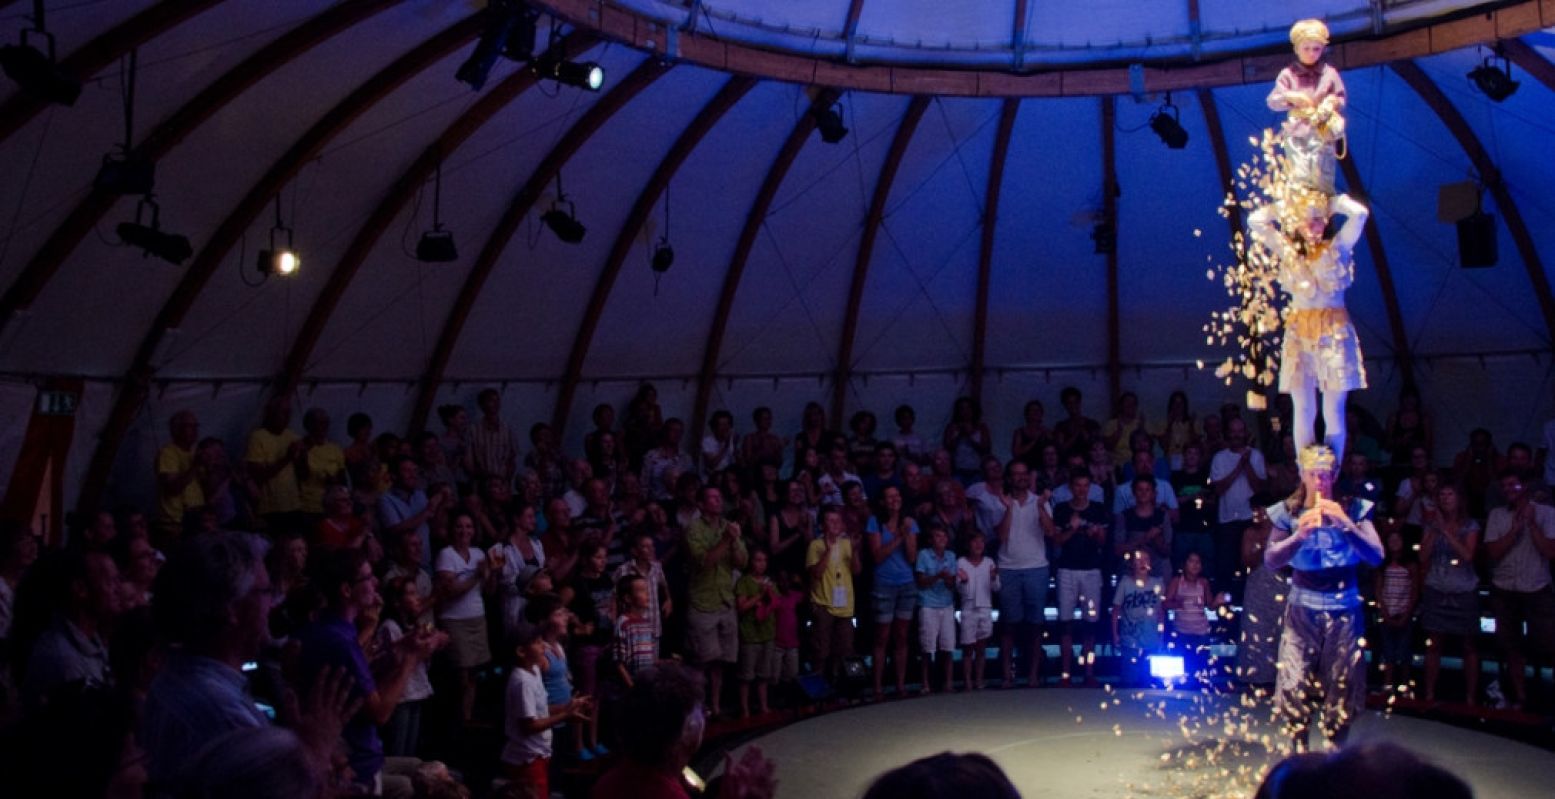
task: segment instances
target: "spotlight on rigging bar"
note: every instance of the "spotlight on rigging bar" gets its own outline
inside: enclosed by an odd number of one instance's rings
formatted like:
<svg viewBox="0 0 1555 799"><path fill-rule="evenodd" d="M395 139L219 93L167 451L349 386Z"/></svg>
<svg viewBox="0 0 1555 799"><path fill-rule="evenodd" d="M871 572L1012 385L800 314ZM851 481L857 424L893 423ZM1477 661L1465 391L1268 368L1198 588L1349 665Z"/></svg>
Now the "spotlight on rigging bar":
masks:
<svg viewBox="0 0 1555 799"><path fill-rule="evenodd" d="M441 162L439 162L435 173L433 211L433 229L424 232L416 247L415 256L418 261L426 263L444 263L456 261L458 256L452 232L444 229L440 212L441 182Z"/></svg>
<svg viewBox="0 0 1555 799"><path fill-rule="evenodd" d="M1168 93L1165 102L1149 120L1149 125L1163 143L1171 149L1183 149L1187 145L1189 138L1187 131L1180 125L1180 116L1178 108L1172 103L1170 93Z"/></svg>
<svg viewBox="0 0 1555 799"><path fill-rule="evenodd" d="M816 104L810 108L814 121L824 143L834 144L839 142L847 136L849 129L844 125L840 111L840 104L834 102L827 105Z"/></svg>
<svg viewBox="0 0 1555 799"><path fill-rule="evenodd" d="M557 58L547 58L535 64L536 73L542 78L553 80L561 84L587 89L591 91L600 91L604 82L604 72L602 67L594 62L577 62L564 60Z"/></svg>
<svg viewBox="0 0 1555 799"><path fill-rule="evenodd" d="M541 216L541 220L564 242L571 244L576 244L582 241L586 232L586 227L576 219L575 205L564 197L559 197L551 206L549 210ZM564 203L567 210L561 209Z"/></svg>
<svg viewBox="0 0 1555 799"><path fill-rule="evenodd" d="M15 81L22 92L44 102L73 106L82 91L81 81L57 63L54 37L43 28L42 4L38 2L33 20L35 27L22 30L20 44L0 46L0 66L8 77ZM30 35L43 39L46 44L46 52L31 45L29 41Z"/></svg>
<svg viewBox="0 0 1555 799"><path fill-rule="evenodd" d="M518 0L491 0L486 9L487 20L473 53L456 71L456 79L478 91L484 86L499 56L522 62L530 60L533 54L538 14Z"/></svg>
<svg viewBox="0 0 1555 799"><path fill-rule="evenodd" d="M154 257L179 266L194 253L187 237L163 231L160 226L160 207L151 196L147 195L137 205L134 222L123 222L116 226L116 233L125 244L142 250L145 257Z"/></svg>
<svg viewBox="0 0 1555 799"><path fill-rule="evenodd" d="M1481 65L1470 71L1467 76L1474 84L1476 88L1494 102L1501 103L1518 90L1520 83L1511 77L1511 65L1498 46L1493 54L1485 58Z"/></svg>
<svg viewBox="0 0 1555 799"><path fill-rule="evenodd" d="M275 200L276 217L274 226L270 230L269 248L259 251L256 264L259 272L266 276L275 275L286 277L294 275L300 270L301 262L300 256L293 247L293 230L283 224L281 216L280 197L278 193ZM280 243L284 236L284 244Z"/></svg>

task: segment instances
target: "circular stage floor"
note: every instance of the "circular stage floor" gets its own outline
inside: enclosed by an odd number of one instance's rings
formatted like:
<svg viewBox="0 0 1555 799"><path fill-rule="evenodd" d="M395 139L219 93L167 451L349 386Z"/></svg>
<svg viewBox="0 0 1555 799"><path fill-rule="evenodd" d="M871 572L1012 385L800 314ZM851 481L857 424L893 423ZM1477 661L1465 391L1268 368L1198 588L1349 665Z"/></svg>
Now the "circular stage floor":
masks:
<svg viewBox="0 0 1555 799"><path fill-rule="evenodd" d="M917 758L947 750L987 754L1005 770L1026 799L1045 797L1251 797L1264 768L1276 758L1263 743L1273 731L1267 705L1231 697L1208 697L1181 691L1112 692L1100 690L1050 688L933 696L849 709L802 721L751 741L778 763L779 799L857 799L874 776ZM1517 799L1548 794L1550 776L1555 774L1555 753L1492 735L1415 718L1367 712L1352 730L1351 742L1385 739L1406 747L1468 779L1479 799Z"/></svg>

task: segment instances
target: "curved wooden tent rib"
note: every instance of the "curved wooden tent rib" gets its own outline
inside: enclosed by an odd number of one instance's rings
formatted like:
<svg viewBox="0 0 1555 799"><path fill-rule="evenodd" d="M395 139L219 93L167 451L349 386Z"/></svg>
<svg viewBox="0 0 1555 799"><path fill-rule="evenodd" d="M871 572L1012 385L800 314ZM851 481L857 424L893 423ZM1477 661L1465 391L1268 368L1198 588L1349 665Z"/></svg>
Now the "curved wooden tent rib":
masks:
<svg viewBox="0 0 1555 799"><path fill-rule="evenodd" d="M1404 322L1391 267L1384 246L1376 214L1369 219L1365 229L1366 239L1383 297L1393 343L1392 349L1405 386L1410 387L1415 386L1411 352L1412 348ZM1348 190L1360 201L1367 202L1367 192L1353 152L1340 162Z"/></svg>
<svg viewBox="0 0 1555 799"><path fill-rule="evenodd" d="M913 96L899 125L876 182L871 205L865 220L849 293L837 360L831 414L834 424L840 423L846 404L847 389L850 383L853 351L862 300L875 242L892 186L904 155L930 100L926 95Z"/></svg>
<svg viewBox="0 0 1555 799"><path fill-rule="evenodd" d="M702 430L715 378L723 340L741 280L750 255L777 192L816 125L814 114L805 113L800 116L772 163L757 193L740 234L728 267L707 339L693 407L691 430ZM837 101L841 93L833 89L823 89L814 101L816 107L828 107Z"/></svg>
<svg viewBox="0 0 1555 799"><path fill-rule="evenodd" d="M60 61L60 67L66 72L84 80L91 78L126 53L192 17L218 4L222 0L163 0L95 38ZM0 142L5 141L49 105L29 95L17 92L0 107Z"/></svg>
<svg viewBox="0 0 1555 799"><path fill-rule="evenodd" d="M1535 49L1519 39L1509 39L1500 43L1509 59L1538 80L1551 91L1555 91L1555 65L1540 55Z"/></svg>
<svg viewBox="0 0 1555 799"><path fill-rule="evenodd" d="M486 241L464 282L440 333L437 344L425 371L410 425L413 430L422 430L442 383L448 362L471 311L494 267L524 218L565 163L618 111L673 67L650 56L631 73L589 108L579 120L560 138L515 196Z"/></svg>
<svg viewBox="0 0 1555 799"><path fill-rule="evenodd" d="M1017 98L1009 98L1003 101L992 153L984 205L975 298L973 344L969 378L971 396L980 402L982 397L985 369L989 295L1000 198L1009 145L1021 100Z"/></svg>
<svg viewBox="0 0 1555 799"><path fill-rule="evenodd" d="M1207 89L1199 89L1196 94L1205 117L1206 126L1222 188L1222 197L1235 197L1235 178L1231 162L1223 125L1213 93ZM1242 232L1242 209L1238 203L1233 202L1226 207L1228 213L1227 217L1231 242L1235 240Z"/></svg>
<svg viewBox="0 0 1555 799"><path fill-rule="evenodd" d="M384 97L473 38L481 27L481 15L473 15L427 40L379 71L324 115L289 148L250 189L217 228L189 266L143 340L104 427L101 438L82 484L81 503L86 508L96 503L107 481L118 448L144 401L155 368L151 363L167 332L178 327L209 280L254 219L282 187L330 141Z"/></svg>
<svg viewBox="0 0 1555 799"><path fill-rule="evenodd" d="M1108 402L1116 403L1121 393L1121 354L1119 253L1118 187L1116 165L1116 99L1109 96L1100 99L1103 179L1101 185L1104 224L1110 224L1112 233L1112 245L1106 254L1107 314L1106 318L1107 368L1110 392Z"/></svg>
<svg viewBox="0 0 1555 799"><path fill-rule="evenodd" d="M558 437L564 432L577 386L594 336L616 279L639 231L671 179L693 150L725 114L757 84L756 78L733 75L688 125L663 159L636 201L619 232L591 296L569 357L552 418L552 425Z"/></svg>
<svg viewBox="0 0 1555 799"><path fill-rule="evenodd" d="M402 0L373 0L334 6L275 39L216 80L153 129L135 148L136 153L154 162L162 158L211 117L265 76L361 21ZM51 233L0 301L0 333L17 312L28 309L79 243L122 197L94 187Z"/></svg>
<svg viewBox="0 0 1555 799"><path fill-rule="evenodd" d="M1518 249L1545 322L1549 345L1555 348L1555 299L1552 295L1549 280L1529 230L1498 169L1467 121L1439 89L1412 60L1391 64L1393 70L1406 82L1439 117L1469 157L1483 184L1490 191Z"/></svg>

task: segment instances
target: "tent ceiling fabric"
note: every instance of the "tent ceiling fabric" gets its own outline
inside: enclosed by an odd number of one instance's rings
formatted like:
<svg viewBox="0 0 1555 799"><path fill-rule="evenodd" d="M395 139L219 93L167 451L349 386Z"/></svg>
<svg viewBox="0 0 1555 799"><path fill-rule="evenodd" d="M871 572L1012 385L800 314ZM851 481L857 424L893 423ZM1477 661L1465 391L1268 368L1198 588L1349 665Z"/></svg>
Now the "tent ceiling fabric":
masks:
<svg viewBox="0 0 1555 799"><path fill-rule="evenodd" d="M1215 59L1278 50L1294 17L1327 14L1359 67L1344 67L1350 94L1350 173L1372 203L1375 246L1362 245L1350 304L1379 375L1397 374L1387 359L1409 352L1423 384L1448 360L1550 352L1554 324L1545 265L1555 252L1552 53L1555 0L1491 4L1493 13L1443 20L1473 3L1389 2L1376 40L1367 2L1052 3L848 0L554 3L600 21L568 29L575 52L607 69L599 94L533 80L504 60L480 94L453 79L482 21L470 0L219 0L118 0L84 7L61 2L48 20L66 58L92 67L75 107L42 107L0 132L0 375L70 375L124 386L99 424L98 471L105 477L120 441L161 410L159 381L396 384L396 419L419 422L457 386L487 381L525 385L526 419L583 419L604 388L645 377L674 381L688 417L728 403L736 379L792 383L851 408L921 379L961 391L975 365L988 380L1118 368L1124 376L1216 359L1199 328L1225 300L1205 270L1227 259L1228 227L1215 213L1226 186L1210 125L1217 125L1232 169L1252 153L1247 140L1277 122L1264 103L1275 55L1170 96L1191 139L1186 150L1168 150L1146 126L1164 96L1133 97L1114 77L1067 84L1088 96L974 96L1003 80L1040 81L1053 72L1013 75L1011 58L1071 68L1180 57L1197 7L1205 73L1218 76ZM119 59L139 47L135 140L158 150L156 190L164 227L189 236L198 255L181 268L147 258L118 242L112 227L134 215L136 200L92 193L91 178L122 132ZM811 86L661 53L711 34L773 57L786 50L845 71L884 63L933 70L950 90L861 90L841 79ZM1454 226L1436 221L1437 186L1485 179L1485 209L1496 215L1501 263L1488 270L1459 270ZM1104 205L1103 106L1094 95L1114 95L1118 292L1108 293L1106 257L1095 253L1090 231ZM1528 34L1510 49L1522 88L1495 104L1463 77L1488 54L1478 47L1513 29ZM298 276L258 282L253 256L268 239L276 195L304 260ZM458 239L460 260L421 265L408 250L431 223L431 175L441 161L443 221ZM579 245L560 243L537 219L553 202L558 176L589 232ZM817 91L837 102L848 136L823 144L807 111ZM653 246L667 235L678 257L663 276L648 268ZM0 6L0 38L15 39L28 4ZM638 20L680 21L645 53ZM1119 303L1119 334L1108 341L1108 296ZM6 80L0 107L28 107Z"/></svg>

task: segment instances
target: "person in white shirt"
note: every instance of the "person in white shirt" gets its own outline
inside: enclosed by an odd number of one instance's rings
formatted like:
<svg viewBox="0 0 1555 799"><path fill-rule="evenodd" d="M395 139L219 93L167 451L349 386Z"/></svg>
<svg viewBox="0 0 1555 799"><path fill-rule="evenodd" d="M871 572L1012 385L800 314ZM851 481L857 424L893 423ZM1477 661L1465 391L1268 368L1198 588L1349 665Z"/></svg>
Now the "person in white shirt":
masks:
<svg viewBox="0 0 1555 799"><path fill-rule="evenodd" d="M1000 544L999 561L1002 589L1000 593L1000 615L1004 625L1001 647L1005 688L1014 686L1014 652L1018 629L1024 629L1028 634L1021 639L1029 653L1028 683L1038 686L1042 651L1041 638L1049 581L1049 563L1046 548L1044 519L1050 519L1050 497L1032 494L1030 469L1025 463L1015 462L1008 467L1013 490L1003 497L1006 512L998 528Z"/></svg>
<svg viewBox="0 0 1555 799"><path fill-rule="evenodd" d="M997 456L989 455L983 458L982 464L983 480L968 487L965 492L966 501L973 508L977 529L986 536L997 536L997 530L1005 511L1002 497L1004 493L1005 467Z"/></svg>
<svg viewBox="0 0 1555 799"><path fill-rule="evenodd" d="M1263 489L1267 476L1265 461L1261 452L1249 446L1246 422L1234 417L1226 426L1225 435L1228 447L1216 453L1211 463L1210 476L1218 500L1218 522L1213 563L1205 563L1205 572L1212 575L1217 586L1222 590L1229 590L1240 565L1240 545L1242 533L1252 519L1252 496Z"/></svg>
<svg viewBox="0 0 1555 799"><path fill-rule="evenodd" d="M963 649L963 679L967 690L980 690L985 687L986 652L993 626L993 594L999 590L999 574L993 559L985 557L986 537L980 530L972 533L967 540L968 554L957 560L957 587L961 602L959 642Z"/></svg>
<svg viewBox="0 0 1555 799"><path fill-rule="evenodd" d="M549 706L541 672L546 662L546 643L539 625L525 628L518 641L516 665L509 676L505 697L505 725L506 741L501 754L504 771L516 796L545 798L550 796L548 774L552 748L552 729L566 721L587 721L591 699L576 696L563 705Z"/></svg>
<svg viewBox="0 0 1555 799"><path fill-rule="evenodd" d="M710 433L701 440L701 455L702 475L709 476L733 466L740 448L740 437L733 432L734 421L732 414L725 409L714 412L709 422Z"/></svg>
<svg viewBox="0 0 1555 799"><path fill-rule="evenodd" d="M1547 659L1555 650L1555 589L1551 580L1551 561L1555 561L1555 508L1534 503L1522 476L1509 468L1501 473L1500 486L1508 505L1490 511L1483 544L1492 565L1491 605L1496 619L1496 640L1504 653L1511 684L1513 705L1518 708L1527 700L1525 669L1528 651Z"/></svg>
<svg viewBox="0 0 1555 799"><path fill-rule="evenodd" d="M861 478L848 470L848 453L846 447L839 444L825 455L825 471L817 481L817 487L821 495L820 506L836 505L840 506L846 504L842 487L850 482L862 483Z"/></svg>

